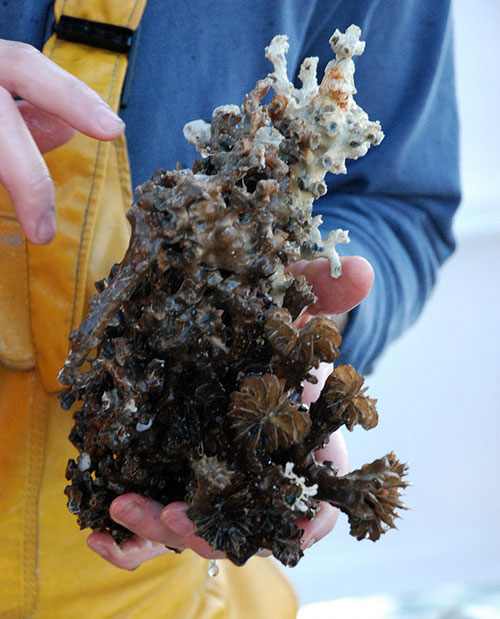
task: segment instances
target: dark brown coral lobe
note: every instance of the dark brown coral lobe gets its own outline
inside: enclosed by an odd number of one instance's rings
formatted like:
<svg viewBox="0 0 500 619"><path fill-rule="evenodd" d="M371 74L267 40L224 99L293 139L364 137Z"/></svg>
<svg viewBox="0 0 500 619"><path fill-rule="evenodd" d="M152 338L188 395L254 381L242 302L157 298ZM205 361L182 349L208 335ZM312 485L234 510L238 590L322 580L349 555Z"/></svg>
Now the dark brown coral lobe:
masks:
<svg viewBox="0 0 500 619"><path fill-rule="evenodd" d="M316 83L314 59L306 59L300 73L304 88L296 90L286 76L286 37L276 37L265 51L276 69L248 95L241 109L233 105L216 108L210 125L198 120L186 126L185 135L203 153L191 170L158 171L137 190L137 199L127 214L133 230L126 256L97 287L87 318L70 337L71 349L59 381L69 389L60 397L64 409L81 400L70 437L80 454L66 468L68 505L82 527L110 531L118 542L131 534L109 518L109 504L120 494L134 491L164 504L186 500L198 534L239 566L264 547L286 565L295 565L302 555L297 518L313 516L321 499L346 511L354 536L375 539L393 525L405 468L391 454L341 478L331 463L317 463L314 454L339 426L371 428L377 423L375 401L365 395L362 378L349 366L336 367L319 399L308 408L301 401L303 383L321 363L334 363L342 340L334 323L324 317L315 317L298 330L293 322L317 299L302 275L295 278L288 268L299 259L328 258L333 276L341 274L335 243L348 241L347 233L337 229L323 239L318 229L321 219L312 216L312 201L327 189L323 179L327 171L343 172L345 157L356 158L382 139L381 131L354 102L352 55L363 51L357 27L334 35L337 58L330 63L321 87ZM277 94L268 106L260 102L271 86ZM80 370L86 360L90 369Z"/></svg>

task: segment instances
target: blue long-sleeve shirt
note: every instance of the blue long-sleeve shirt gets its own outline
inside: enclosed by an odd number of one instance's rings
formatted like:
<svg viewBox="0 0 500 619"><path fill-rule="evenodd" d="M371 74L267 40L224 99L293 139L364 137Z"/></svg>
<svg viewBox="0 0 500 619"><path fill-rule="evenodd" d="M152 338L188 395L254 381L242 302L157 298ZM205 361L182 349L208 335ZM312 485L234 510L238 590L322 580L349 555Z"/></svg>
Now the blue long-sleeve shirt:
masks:
<svg viewBox="0 0 500 619"><path fill-rule="evenodd" d="M176 0L150 0L143 16L137 59L127 108L123 110L134 185L144 182L158 166L171 170L178 162L189 168L197 154L181 135L184 123L197 118L210 119L213 108L226 103L242 104L244 94L273 68L264 57L264 48L277 33L289 35L290 49L288 56L289 74L294 76L304 56L320 56L319 73L332 55L328 40L336 28L344 30L353 22L361 27L367 50L356 62L357 102L373 120L380 120L386 139L359 161L347 161L347 176L329 176L329 193L316 203L316 212L323 213L324 235L331 227L350 229L351 244L338 247L343 254L361 254L373 264L376 279L370 295L351 315L344 337L340 361L352 363L360 372L369 369L388 343L416 319L434 283L438 268L454 248L450 222L459 202L458 126L455 100L450 0L436 0L432 3L419 0L254 0L250 3L236 0ZM3 0L0 10L0 38L29 42L41 50L50 0Z"/></svg>

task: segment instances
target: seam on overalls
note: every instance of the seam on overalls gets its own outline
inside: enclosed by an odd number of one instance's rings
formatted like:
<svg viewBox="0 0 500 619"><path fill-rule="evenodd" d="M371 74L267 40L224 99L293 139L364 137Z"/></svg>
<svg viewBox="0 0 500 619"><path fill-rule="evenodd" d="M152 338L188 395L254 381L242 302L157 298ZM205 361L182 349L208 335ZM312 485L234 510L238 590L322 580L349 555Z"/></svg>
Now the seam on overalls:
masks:
<svg viewBox="0 0 500 619"><path fill-rule="evenodd" d="M6 367L15 371L21 371L33 369L35 362L35 354L33 342L33 335L31 327L31 319L29 299L28 289L29 281L26 267L22 276L24 281L24 288L27 301L26 311L28 315L28 323L32 345L32 353L30 357L21 360L14 363L10 360L8 356L4 357L0 356L0 363ZM15 215L7 212L2 212L0 215L0 220L4 219L10 222L18 221ZM27 239L21 234L21 240L25 248L25 253L27 250Z"/></svg>
<svg viewBox="0 0 500 619"><path fill-rule="evenodd" d="M133 6L126 25L129 26L132 19L139 3L139 0L136 0L135 4Z"/></svg>
<svg viewBox="0 0 500 619"><path fill-rule="evenodd" d="M124 176L130 178L130 168L126 161L127 157L126 148L122 140L117 140L112 143L114 144L116 150L117 166L122 197L123 208L125 212L129 209L130 205L129 197L131 193L133 198L133 193L131 185ZM124 174L124 170L128 170L128 174Z"/></svg>
<svg viewBox="0 0 500 619"><path fill-rule="evenodd" d="M30 334L31 339L33 346L33 351L36 367L36 353L34 333L32 318L31 304L30 283L29 255L28 248L28 242L26 239L25 243L26 269L26 290L28 310L28 318Z"/></svg>
<svg viewBox="0 0 500 619"><path fill-rule="evenodd" d="M0 215L0 219L6 219L10 221L17 221L17 217L15 215L8 212L1 212Z"/></svg>
<svg viewBox="0 0 500 619"><path fill-rule="evenodd" d="M75 282L72 308L71 323L71 331L75 328L76 303L78 294L80 268L81 264L82 252L84 243L87 224L89 210L92 201L95 184L95 178L99 163L101 148L101 142L99 142L97 147L95 160L92 175L89 194L87 200L80 238L75 276ZM118 62L118 59L117 59L113 73L114 76Z"/></svg>
<svg viewBox="0 0 500 619"><path fill-rule="evenodd" d="M80 272L82 252L86 235L86 231L89 211L93 195L95 184L95 176L97 171L101 149L101 142L99 142L96 154L96 158L92 175L90 190L86 206L80 239L75 277L75 285L71 321L71 330L75 328L76 303L78 295L78 281ZM117 69L121 55L117 53L106 101L109 101L115 82ZM128 26L138 5L139 0L136 0L127 21Z"/></svg>
<svg viewBox="0 0 500 619"><path fill-rule="evenodd" d="M47 401L44 392L40 394L35 373L33 371L29 380L28 415L28 449L27 462L26 493L24 509L23 544L22 560L23 564L23 617L31 617L35 613L37 605L37 581L36 574L37 570L39 538L38 511L40 489L44 466L45 436L45 422Z"/></svg>
<svg viewBox="0 0 500 619"><path fill-rule="evenodd" d="M32 352L32 367L36 366L36 355L34 343L31 316L30 298L29 291L29 273L27 267L23 275L25 289L25 293L27 298L27 303L26 310L28 314L28 323L30 331L31 344ZM28 245L28 241L26 237L23 240L26 255L27 257Z"/></svg>

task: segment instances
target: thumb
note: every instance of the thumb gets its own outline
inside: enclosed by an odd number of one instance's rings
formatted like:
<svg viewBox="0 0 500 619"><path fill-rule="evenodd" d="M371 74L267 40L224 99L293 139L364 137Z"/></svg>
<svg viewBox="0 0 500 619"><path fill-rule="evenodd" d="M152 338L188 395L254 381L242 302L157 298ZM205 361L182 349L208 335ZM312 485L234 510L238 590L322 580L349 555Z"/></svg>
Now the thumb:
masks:
<svg viewBox="0 0 500 619"><path fill-rule="evenodd" d="M74 136L75 130L62 120L57 117L34 106L26 101L21 101L17 104L19 110L39 149L42 154L58 147L70 140Z"/></svg>
<svg viewBox="0 0 500 619"><path fill-rule="evenodd" d="M315 315L322 314L332 315L342 314L351 310L365 299L371 289L374 278L374 272L370 262L359 256L341 257L342 273L340 277L336 279L331 277L329 262L325 259L319 259L308 262L304 261L299 263L292 269L295 275L303 274L312 287L317 299L316 303L307 309L307 313Z"/></svg>

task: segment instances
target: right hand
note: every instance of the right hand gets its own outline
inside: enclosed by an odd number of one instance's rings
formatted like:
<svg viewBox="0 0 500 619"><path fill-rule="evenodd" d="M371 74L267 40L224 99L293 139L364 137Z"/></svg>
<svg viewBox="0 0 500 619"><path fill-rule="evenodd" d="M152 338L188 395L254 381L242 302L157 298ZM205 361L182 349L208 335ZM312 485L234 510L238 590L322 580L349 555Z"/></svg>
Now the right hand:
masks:
<svg viewBox="0 0 500 619"><path fill-rule="evenodd" d="M114 140L124 131L124 124L95 91L54 63L30 45L0 39L0 181L8 190L17 218L27 237L33 243L44 244L51 241L56 232L54 187L47 167L41 153L47 152L67 142L77 130L93 138L104 140ZM22 101L14 102L13 95L21 97Z"/></svg>

